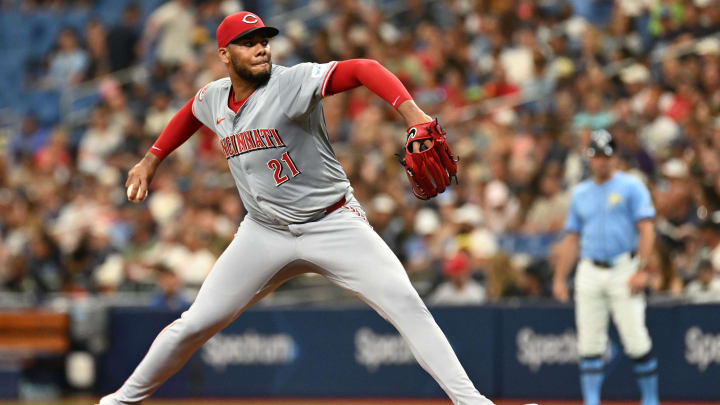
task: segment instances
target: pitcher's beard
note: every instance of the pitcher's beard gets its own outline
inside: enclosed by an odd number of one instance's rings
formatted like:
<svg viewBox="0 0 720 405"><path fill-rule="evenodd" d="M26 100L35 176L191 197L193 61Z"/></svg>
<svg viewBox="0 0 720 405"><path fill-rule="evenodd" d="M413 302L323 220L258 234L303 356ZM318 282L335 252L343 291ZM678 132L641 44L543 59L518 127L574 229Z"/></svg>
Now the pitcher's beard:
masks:
<svg viewBox="0 0 720 405"><path fill-rule="evenodd" d="M270 59L268 59L269 67L267 71L260 72L258 73L254 73L244 66L237 64L233 59L232 64L233 68L238 76L244 80L257 86L257 87L265 85L269 80L271 76L272 65Z"/></svg>

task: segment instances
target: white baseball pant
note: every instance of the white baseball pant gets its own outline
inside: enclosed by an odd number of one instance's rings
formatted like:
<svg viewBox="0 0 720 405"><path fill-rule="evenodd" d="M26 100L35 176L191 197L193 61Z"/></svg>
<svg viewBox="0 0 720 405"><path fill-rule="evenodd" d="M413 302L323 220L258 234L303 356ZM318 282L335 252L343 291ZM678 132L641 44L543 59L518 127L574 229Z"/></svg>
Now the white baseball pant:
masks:
<svg viewBox="0 0 720 405"><path fill-rule="evenodd" d="M385 243L368 224L363 209L353 197L346 204L318 221L281 227L267 227L248 217L241 224L233 240L217 261L201 288L192 306L158 335L145 357L118 391L103 398L100 405L113 405L138 403L148 398L157 388L182 367L192 354L210 338L237 318L244 310L283 282L298 273L281 271L288 264L298 260L307 261L319 267L322 275L335 284L356 294L396 327L405 339L418 362L438 383L456 405L489 405L493 403L478 392L468 377L443 333L411 284L401 263Z"/></svg>
<svg viewBox="0 0 720 405"><path fill-rule="evenodd" d="M628 252L617 257L612 268L599 267L590 260L584 259L580 261L575 279L575 298L576 304L575 313L578 338L578 350L581 357L590 357L604 355L607 346L609 314L611 315L619 334L626 354L632 358L638 358L648 353L652 345L645 322L645 298L643 294L631 294L628 282L637 269L638 263Z"/></svg>

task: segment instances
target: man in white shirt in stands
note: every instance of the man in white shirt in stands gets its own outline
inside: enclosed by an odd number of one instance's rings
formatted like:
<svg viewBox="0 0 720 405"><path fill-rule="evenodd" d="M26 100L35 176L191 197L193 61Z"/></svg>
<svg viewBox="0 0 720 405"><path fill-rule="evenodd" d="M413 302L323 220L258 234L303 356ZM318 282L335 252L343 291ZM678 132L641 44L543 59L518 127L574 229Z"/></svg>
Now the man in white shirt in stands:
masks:
<svg viewBox="0 0 720 405"><path fill-rule="evenodd" d="M451 306L478 305L483 303L486 299L485 289L481 284L472 279L470 271L470 260L468 256L465 252L460 251L445 261L443 272L448 278L448 280L439 285L431 295L428 300L429 304L435 306Z"/></svg>
<svg viewBox="0 0 720 405"><path fill-rule="evenodd" d="M701 302L720 302L720 280L717 276L711 262L707 260L703 260L699 265L698 270L697 277L685 287L685 297L689 299L692 302L700 303Z"/></svg>

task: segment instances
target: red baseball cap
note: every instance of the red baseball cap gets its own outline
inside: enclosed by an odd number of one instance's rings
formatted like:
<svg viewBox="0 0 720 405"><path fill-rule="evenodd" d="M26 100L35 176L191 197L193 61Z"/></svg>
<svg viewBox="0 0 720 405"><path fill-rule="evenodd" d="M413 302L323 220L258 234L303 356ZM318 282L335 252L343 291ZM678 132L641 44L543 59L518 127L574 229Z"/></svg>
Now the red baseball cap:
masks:
<svg viewBox="0 0 720 405"><path fill-rule="evenodd" d="M218 48L223 48L238 38L256 32L269 38L275 36L280 32L277 28L265 26L262 20L256 15L250 12L243 11L225 17L218 27L216 33Z"/></svg>
<svg viewBox="0 0 720 405"><path fill-rule="evenodd" d="M450 257L446 259L444 265L443 270L446 275L451 276L463 274L469 272L470 261L466 254L459 252Z"/></svg>

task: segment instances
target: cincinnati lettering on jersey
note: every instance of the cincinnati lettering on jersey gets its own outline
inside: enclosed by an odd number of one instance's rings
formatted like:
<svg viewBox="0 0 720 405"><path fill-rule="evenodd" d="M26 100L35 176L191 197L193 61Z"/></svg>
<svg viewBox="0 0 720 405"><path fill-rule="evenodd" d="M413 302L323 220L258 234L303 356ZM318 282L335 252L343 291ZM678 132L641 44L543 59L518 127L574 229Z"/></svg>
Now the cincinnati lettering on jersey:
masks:
<svg viewBox="0 0 720 405"><path fill-rule="evenodd" d="M279 135L279 131L275 129L254 129L242 132L236 133L221 140L221 146L225 154L227 159L246 153L257 150L273 148L286 147Z"/></svg>

